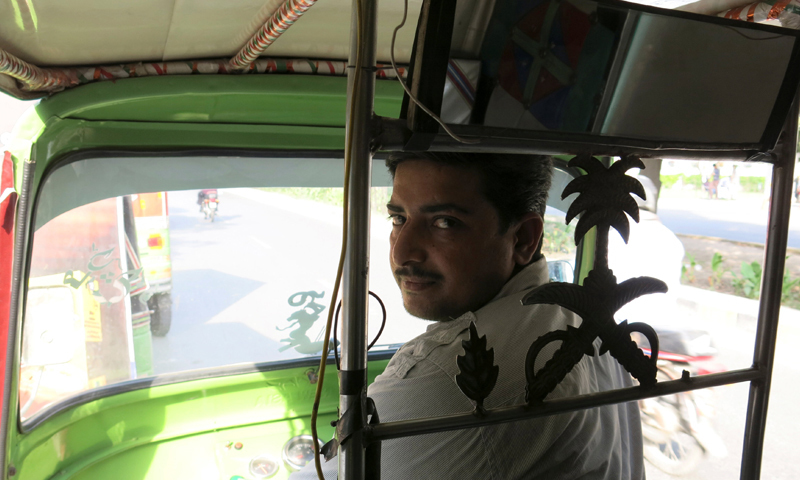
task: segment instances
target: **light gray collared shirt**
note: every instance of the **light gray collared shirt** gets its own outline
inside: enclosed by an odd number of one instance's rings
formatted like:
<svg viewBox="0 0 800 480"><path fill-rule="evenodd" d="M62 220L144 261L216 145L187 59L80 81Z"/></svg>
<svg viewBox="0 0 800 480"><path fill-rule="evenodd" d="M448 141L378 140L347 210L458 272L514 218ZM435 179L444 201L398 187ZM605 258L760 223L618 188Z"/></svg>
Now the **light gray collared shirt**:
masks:
<svg viewBox="0 0 800 480"><path fill-rule="evenodd" d="M641 427L638 404L631 402L541 418L484 427L383 441L381 459L381 479L488 479L501 480L524 479L610 479L644 479ZM464 353L460 342L468 337L469 322L475 322L480 336L486 335L489 348L494 348L495 363L500 368L496 386L485 402L486 409L525 404L525 356L534 339L553 330L564 330L567 325L579 326L582 320L571 312L554 305L522 306L521 300L531 289L549 281L546 261L542 259L527 267L511 278L492 301L475 312L469 312L451 321L433 323L425 333L404 344L393 357L385 370L368 389L368 395L374 399L382 422L456 414L473 411L474 405L457 387L455 377L459 372L455 357ZM584 357L546 399L553 399L631 386L631 377L608 353L600 357ZM559 345L553 344L537 357L537 368L541 368ZM337 464L335 459L323 465L326 478L336 478ZM313 463L291 478L316 478Z"/></svg>

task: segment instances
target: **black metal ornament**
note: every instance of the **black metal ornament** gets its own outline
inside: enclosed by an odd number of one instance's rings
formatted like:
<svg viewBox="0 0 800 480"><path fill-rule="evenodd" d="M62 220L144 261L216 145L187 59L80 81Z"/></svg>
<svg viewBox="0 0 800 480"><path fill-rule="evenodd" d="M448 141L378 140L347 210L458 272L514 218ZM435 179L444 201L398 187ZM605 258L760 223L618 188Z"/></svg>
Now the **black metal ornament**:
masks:
<svg viewBox="0 0 800 480"><path fill-rule="evenodd" d="M476 403L476 414L481 415L485 413L483 403L495 386L499 372L499 367L494 364L494 348L486 349L486 336L479 337L475 324L471 321L469 329L469 340L462 340L462 345L465 354L457 357L457 362L460 372L456 377L456 384L465 395Z"/></svg>
<svg viewBox="0 0 800 480"><path fill-rule="evenodd" d="M616 278L608 267L608 233L612 225L627 243L629 236L629 225L626 213L639 222L638 207L631 193L645 199L643 187L636 179L624 173L632 167L645 168L640 159L630 156L624 158L607 169L599 160L587 155L574 158L568 165L582 168L588 174L569 182L562 195L562 199L574 193L580 193L567 212L567 223L581 213L575 233L576 245L592 227L597 227L597 231L594 267L582 285L563 283L551 283L538 287L523 298L523 305L556 304L574 312L583 319L579 328L569 327L564 331L551 332L540 337L530 347L526 360L526 399L530 404L543 400L585 355L594 355L593 341L598 337L602 340L600 355L609 352L645 387L656 384L658 348L658 336L649 325L642 323L616 323L613 316L623 305L645 294L667 292L667 285L660 280L648 277L633 278L617 284ZM558 340L562 344L541 370L535 371L536 358L545 346ZM652 353L648 358L630 337L633 331L641 333L648 339Z"/></svg>

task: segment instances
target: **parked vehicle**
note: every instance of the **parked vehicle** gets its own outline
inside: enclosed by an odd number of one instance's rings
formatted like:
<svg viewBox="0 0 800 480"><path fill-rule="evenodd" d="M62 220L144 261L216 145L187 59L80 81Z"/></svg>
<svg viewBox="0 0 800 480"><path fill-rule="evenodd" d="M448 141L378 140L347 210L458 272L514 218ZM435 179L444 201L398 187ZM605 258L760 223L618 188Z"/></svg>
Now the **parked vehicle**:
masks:
<svg viewBox="0 0 800 480"><path fill-rule="evenodd" d="M132 195L133 212L136 224L138 249L143 269L143 274L147 280L148 288L142 297L150 311L150 328L153 335L163 337L169 332L171 324L171 308L172 270L167 191Z"/></svg>

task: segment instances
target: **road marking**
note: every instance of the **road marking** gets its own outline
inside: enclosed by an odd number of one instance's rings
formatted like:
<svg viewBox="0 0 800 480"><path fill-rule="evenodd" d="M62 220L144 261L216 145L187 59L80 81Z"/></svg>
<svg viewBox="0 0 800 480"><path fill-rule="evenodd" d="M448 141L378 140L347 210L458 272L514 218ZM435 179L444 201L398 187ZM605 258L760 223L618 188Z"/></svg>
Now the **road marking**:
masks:
<svg viewBox="0 0 800 480"><path fill-rule="evenodd" d="M263 242L257 238L252 236L249 237L254 241L263 247L268 250L273 248L271 246Z"/></svg>

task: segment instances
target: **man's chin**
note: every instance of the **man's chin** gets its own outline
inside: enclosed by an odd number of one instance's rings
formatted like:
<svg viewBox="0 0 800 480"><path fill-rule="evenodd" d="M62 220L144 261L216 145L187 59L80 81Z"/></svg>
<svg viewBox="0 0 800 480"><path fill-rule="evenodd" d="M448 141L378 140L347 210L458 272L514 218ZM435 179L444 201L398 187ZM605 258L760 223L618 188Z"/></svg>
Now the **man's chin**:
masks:
<svg viewBox="0 0 800 480"><path fill-rule="evenodd" d="M451 321L462 314L454 314L441 308L434 308L429 306L425 307L404 301L404 308L410 315L423 320L441 322Z"/></svg>

